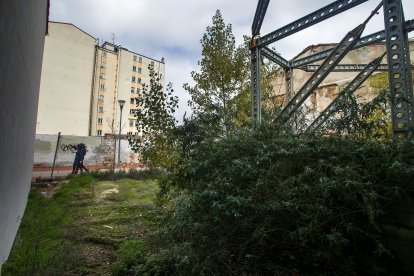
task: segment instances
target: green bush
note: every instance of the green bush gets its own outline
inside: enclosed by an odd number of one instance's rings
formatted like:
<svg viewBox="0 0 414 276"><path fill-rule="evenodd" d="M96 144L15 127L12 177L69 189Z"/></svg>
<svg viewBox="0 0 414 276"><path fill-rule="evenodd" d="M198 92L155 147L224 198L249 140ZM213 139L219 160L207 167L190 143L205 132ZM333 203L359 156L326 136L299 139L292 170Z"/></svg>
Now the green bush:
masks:
<svg viewBox="0 0 414 276"><path fill-rule="evenodd" d="M258 130L244 130L227 139L202 143L180 162L170 175L162 183L164 195L170 195L169 191L182 191L176 194L176 204L165 221L165 226L160 232L172 260L175 268L169 273L190 274L247 274L262 275L283 273L336 274L362 274L389 273L395 259L382 239L380 228L381 219L387 216L386 207L400 197L409 187L414 174L414 143L394 143L364 142L341 137L321 138L306 137L302 139L286 134L270 126L264 126Z"/></svg>

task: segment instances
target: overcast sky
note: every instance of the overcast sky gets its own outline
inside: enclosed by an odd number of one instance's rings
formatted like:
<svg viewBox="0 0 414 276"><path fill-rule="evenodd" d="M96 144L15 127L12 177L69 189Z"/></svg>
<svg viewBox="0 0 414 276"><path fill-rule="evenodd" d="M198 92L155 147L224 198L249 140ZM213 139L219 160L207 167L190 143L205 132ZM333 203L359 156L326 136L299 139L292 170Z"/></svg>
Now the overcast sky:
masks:
<svg viewBox="0 0 414 276"><path fill-rule="evenodd" d="M164 56L166 65L166 80L173 83L173 87L180 98L180 107L178 118L187 110L186 103L189 98L182 87L183 83L193 83L190 75L191 71L198 70L197 62L201 57L200 39L205 32L207 26L211 25L211 19L217 9L221 10L225 22L232 24L237 43L241 43L243 35L251 35L251 26L258 0L51 0L50 15L50 20L74 24L93 36L105 41L112 42L112 33L115 33L115 44L121 45L130 50L159 60ZM369 0L367 2L282 40L271 45L286 58L290 59L310 44L337 42L350 30L362 22L378 4L380 0ZM271 0L261 30L262 36L333 2L334 0ZM382 8L380 14L375 16L368 24L363 35L369 34L384 29ZM414 19L414 0L402 0L406 19ZM414 31L408 35L413 38Z"/></svg>

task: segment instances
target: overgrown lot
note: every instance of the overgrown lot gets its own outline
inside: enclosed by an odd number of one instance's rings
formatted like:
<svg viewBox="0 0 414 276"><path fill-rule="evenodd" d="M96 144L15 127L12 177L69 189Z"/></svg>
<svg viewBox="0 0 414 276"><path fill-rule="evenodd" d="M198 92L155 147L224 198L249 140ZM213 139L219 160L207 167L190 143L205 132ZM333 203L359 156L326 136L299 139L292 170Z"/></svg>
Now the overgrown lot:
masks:
<svg viewBox="0 0 414 276"><path fill-rule="evenodd" d="M158 210L153 201L158 188L155 180L149 179L140 180L128 179L123 174L114 177L121 179L113 181L99 181L96 177L88 176L76 177L58 184L55 188L32 188L26 210L10 256L2 269L2 275L110 275L115 268L121 269L124 264L123 256L118 257L118 252L133 245L142 244L145 240L149 231L159 221ZM98 176L104 178L110 178L110 174Z"/></svg>

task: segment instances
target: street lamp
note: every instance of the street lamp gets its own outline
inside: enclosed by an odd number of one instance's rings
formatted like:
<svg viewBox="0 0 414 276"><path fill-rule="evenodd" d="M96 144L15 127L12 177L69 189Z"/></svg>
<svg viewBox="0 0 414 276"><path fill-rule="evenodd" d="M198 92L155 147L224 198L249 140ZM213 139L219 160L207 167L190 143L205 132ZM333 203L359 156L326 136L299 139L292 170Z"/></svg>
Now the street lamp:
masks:
<svg viewBox="0 0 414 276"><path fill-rule="evenodd" d="M121 149L120 145L121 137L121 127L122 117L122 113L123 107L125 103L125 100L118 100L118 101L120 108L120 119L119 128L118 145L118 166L120 166L120 155Z"/></svg>

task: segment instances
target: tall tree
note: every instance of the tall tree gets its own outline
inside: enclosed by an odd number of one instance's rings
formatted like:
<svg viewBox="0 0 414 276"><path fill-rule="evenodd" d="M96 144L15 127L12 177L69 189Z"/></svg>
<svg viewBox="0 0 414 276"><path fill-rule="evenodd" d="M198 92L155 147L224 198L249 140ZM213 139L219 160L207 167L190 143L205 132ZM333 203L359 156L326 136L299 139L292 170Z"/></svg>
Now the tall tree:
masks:
<svg viewBox="0 0 414 276"><path fill-rule="evenodd" d="M178 107L178 97L173 95L172 84L169 82L165 90L162 84L159 75L155 73L153 67L149 66L150 76L150 84L143 84L142 94L136 98L136 108L133 112L136 119L137 132L133 133L128 133L128 137L129 143L133 150L140 153L141 161L151 166L168 166L174 162L175 150L173 133L176 127L176 121L173 114Z"/></svg>
<svg viewBox="0 0 414 276"><path fill-rule="evenodd" d="M184 88L191 96L189 103L195 114L200 113L208 113L218 115L221 119L221 124L226 135L231 127L233 112L229 104L232 99L242 91L248 77L249 68L246 53L242 46L236 47L235 38L232 32L232 27L230 23L226 25L219 10L218 9L212 19L212 26L207 27L206 32L201 40L202 50L202 57L198 64L200 67L200 72L191 71L191 75L195 82L195 87L184 83Z"/></svg>

